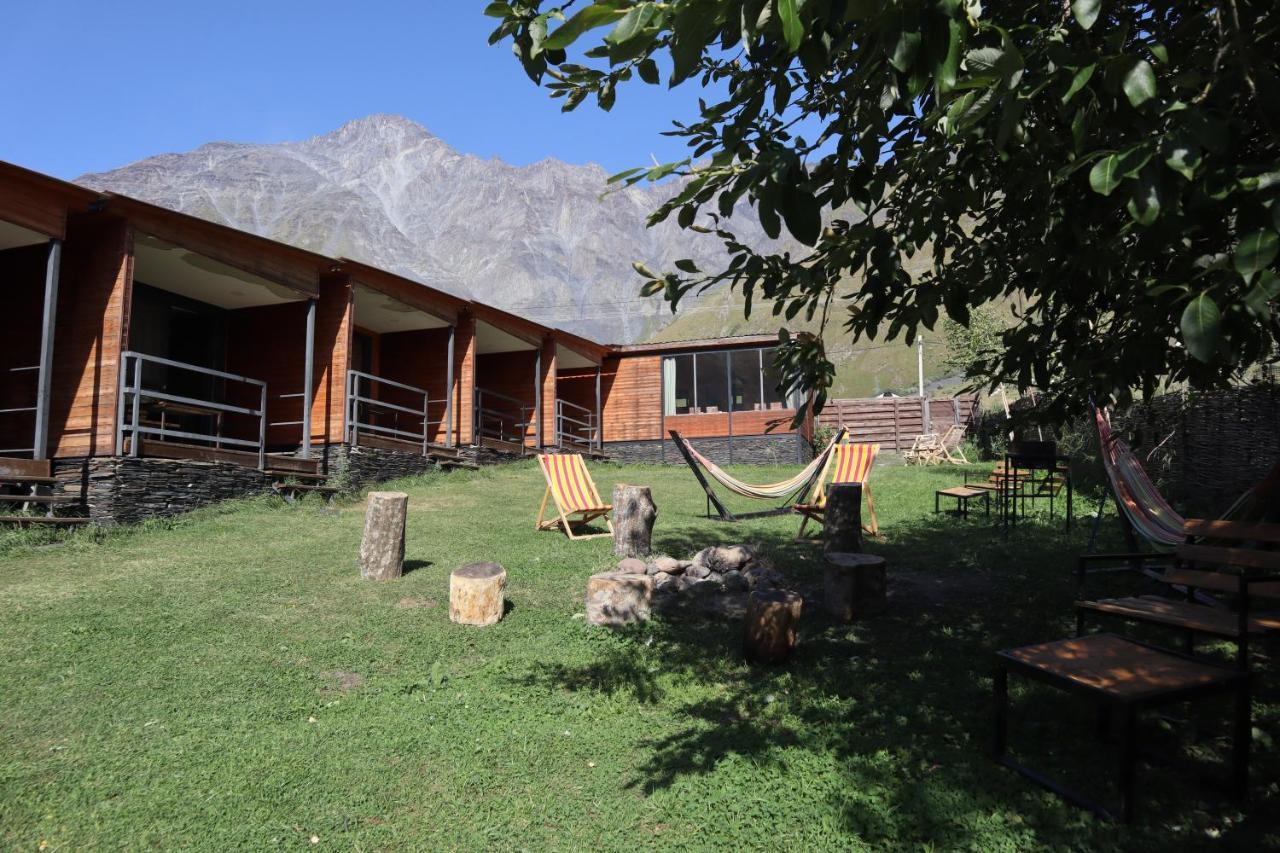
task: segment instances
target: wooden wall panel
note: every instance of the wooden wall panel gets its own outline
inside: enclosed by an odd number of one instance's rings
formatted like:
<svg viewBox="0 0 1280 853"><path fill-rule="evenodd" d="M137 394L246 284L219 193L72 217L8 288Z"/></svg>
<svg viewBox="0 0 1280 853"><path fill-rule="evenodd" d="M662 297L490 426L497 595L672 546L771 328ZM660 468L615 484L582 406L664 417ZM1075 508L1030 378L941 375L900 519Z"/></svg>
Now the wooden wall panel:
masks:
<svg viewBox="0 0 1280 853"><path fill-rule="evenodd" d="M455 341L455 389L454 406L457 444L461 446L473 443L473 400L476 377L476 359L477 361L475 318L470 312L464 312L459 316Z"/></svg>
<svg viewBox="0 0 1280 853"><path fill-rule="evenodd" d="M313 370L312 441L315 447L326 444L340 444L343 440L345 384L351 356L353 321L353 290L346 276L324 276L320 283L320 296L317 302Z"/></svg>
<svg viewBox="0 0 1280 853"><path fill-rule="evenodd" d="M662 437L661 398L661 356L638 356L606 359L603 367L602 392L604 399L604 438L605 442L657 439Z"/></svg>
<svg viewBox="0 0 1280 853"><path fill-rule="evenodd" d="M49 253L47 244L0 251L0 290L5 296L4 342L0 347L0 409L34 407L37 396L38 371L13 369L33 367L39 364L46 266ZM0 449L32 447L34 438L35 412L8 412L0 414Z"/></svg>
<svg viewBox="0 0 1280 853"><path fill-rule="evenodd" d="M302 419L302 398L287 395L302 394L305 377L305 343L307 302L302 301L228 311L226 371L266 382L268 422L296 422ZM269 449L287 449L301 446L302 430L300 425L270 426L266 432ZM227 434L244 438L256 439L257 419L238 417L227 419ZM240 383L229 383L227 398L235 403L256 408L259 401L251 399L250 387Z"/></svg>
<svg viewBox="0 0 1280 853"><path fill-rule="evenodd" d="M41 187L32 182L18 179L8 179L0 190L0 219L53 238L63 238L66 232L68 199L61 193L52 192L46 187Z"/></svg>
<svg viewBox="0 0 1280 853"><path fill-rule="evenodd" d="M479 388L519 400L523 406L531 407L535 406L536 351L528 350L478 355L476 362L476 384ZM510 407L514 415L514 404L503 402L493 407L504 412ZM532 422L526 432L531 438L535 430Z"/></svg>
<svg viewBox="0 0 1280 853"><path fill-rule="evenodd" d="M61 268L54 349L50 421L50 454L56 457L113 454L119 360L127 335L129 293L132 283L132 233L125 221L91 214L70 219Z"/></svg>
<svg viewBox="0 0 1280 853"><path fill-rule="evenodd" d="M428 421L442 421L432 426L427 436L434 443L443 443L446 439L444 419L447 392L447 368L448 329L432 329L383 334L379 340L382 368L379 374L384 378L422 388L429 393ZM421 404L421 398L395 389L389 389L379 398L398 405L416 406Z"/></svg>
<svg viewBox="0 0 1280 853"><path fill-rule="evenodd" d="M542 428L542 441L544 445L552 445L555 441L556 419L555 419L557 392L557 346L553 337L547 337L543 343L540 364L542 373L540 377L541 389L541 410L538 414Z"/></svg>

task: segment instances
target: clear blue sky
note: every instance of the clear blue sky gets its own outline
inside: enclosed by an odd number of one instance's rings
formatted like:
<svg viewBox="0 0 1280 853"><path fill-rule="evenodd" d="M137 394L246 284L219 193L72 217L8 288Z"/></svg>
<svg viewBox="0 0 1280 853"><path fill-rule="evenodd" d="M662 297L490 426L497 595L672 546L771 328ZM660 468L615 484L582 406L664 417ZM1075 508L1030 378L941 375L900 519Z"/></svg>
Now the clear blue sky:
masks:
<svg viewBox="0 0 1280 853"><path fill-rule="evenodd" d="M551 156L570 162L596 161L612 172L648 162L651 153L663 161L685 156L681 142L658 135L673 119L696 116L697 87L688 84L674 91L637 82L622 91L612 112L605 114L588 101L568 115L527 79L506 43L490 47L486 39L495 21L481 15L485 0L367 0L355 3L278 1L160 2L44 0L6 5L0 39L0 117L0 159L64 178L115 167L158 153L186 151L208 141L273 142L308 138L375 111L406 115L461 151L523 165Z"/></svg>

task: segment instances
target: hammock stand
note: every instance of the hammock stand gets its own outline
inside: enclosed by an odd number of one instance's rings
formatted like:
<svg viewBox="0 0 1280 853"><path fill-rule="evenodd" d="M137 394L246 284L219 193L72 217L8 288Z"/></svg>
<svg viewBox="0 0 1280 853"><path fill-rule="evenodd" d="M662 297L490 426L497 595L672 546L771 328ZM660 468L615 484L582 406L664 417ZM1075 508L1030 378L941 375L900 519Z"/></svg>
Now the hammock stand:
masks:
<svg viewBox="0 0 1280 853"><path fill-rule="evenodd" d="M844 439L847 429L841 428L835 437L822 452L801 472L803 479L794 478L790 481L756 487L735 480L708 459L699 453L675 429L669 430L671 438L706 494L707 502L706 514L709 519L714 518L710 510L714 505L720 521L735 522L745 519L775 516L792 513L792 505L808 492L816 478L822 475L825 465L825 461L834 447ZM747 498L758 500L766 500L784 495L759 495L750 493L751 488L767 490L785 485L785 498L781 505L772 509L745 513L734 513L727 508L716 493L703 472L704 464L711 475L728 488ZM728 484L737 484L736 488Z"/></svg>

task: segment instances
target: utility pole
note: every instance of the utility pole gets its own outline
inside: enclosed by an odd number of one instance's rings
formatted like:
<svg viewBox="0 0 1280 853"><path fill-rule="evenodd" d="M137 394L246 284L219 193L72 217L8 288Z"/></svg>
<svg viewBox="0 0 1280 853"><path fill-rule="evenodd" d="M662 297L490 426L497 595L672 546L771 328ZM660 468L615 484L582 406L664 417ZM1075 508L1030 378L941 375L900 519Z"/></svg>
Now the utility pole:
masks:
<svg viewBox="0 0 1280 853"><path fill-rule="evenodd" d="M917 336L917 343L918 379L918 396L925 397L924 388L924 373L923 364L924 344L922 336Z"/></svg>

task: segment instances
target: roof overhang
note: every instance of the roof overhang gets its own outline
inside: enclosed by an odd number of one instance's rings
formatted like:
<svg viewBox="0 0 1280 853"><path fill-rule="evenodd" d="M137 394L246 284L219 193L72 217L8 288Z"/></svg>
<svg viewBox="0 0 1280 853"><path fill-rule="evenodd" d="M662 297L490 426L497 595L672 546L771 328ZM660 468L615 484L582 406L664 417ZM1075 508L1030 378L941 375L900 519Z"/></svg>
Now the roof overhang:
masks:
<svg viewBox="0 0 1280 853"><path fill-rule="evenodd" d="M34 172L0 160L0 221L37 233L44 239L65 239L68 214L87 211L94 202L101 198L100 194L76 185Z"/></svg>
<svg viewBox="0 0 1280 853"><path fill-rule="evenodd" d="M134 280L202 302L230 310L265 306L303 300L306 295L286 286L146 234L138 233L134 241Z"/></svg>
<svg viewBox="0 0 1280 853"><path fill-rule="evenodd" d="M363 287L383 295L413 311L423 313L443 322L433 325L426 325L419 328L434 328L456 324L459 312L469 304L465 300L417 281L385 271L351 259L341 258L338 262L338 270L349 276L358 289Z"/></svg>
<svg viewBox="0 0 1280 853"><path fill-rule="evenodd" d="M704 351L769 347L778 345L777 335L745 335L729 337L635 344L631 345L615 345L608 348L608 355L613 356L633 356L663 354L671 354Z"/></svg>
<svg viewBox="0 0 1280 853"><path fill-rule="evenodd" d="M354 323L363 329L380 334L448 328L450 323L434 314L420 310L381 291L367 286L362 281L354 284Z"/></svg>

